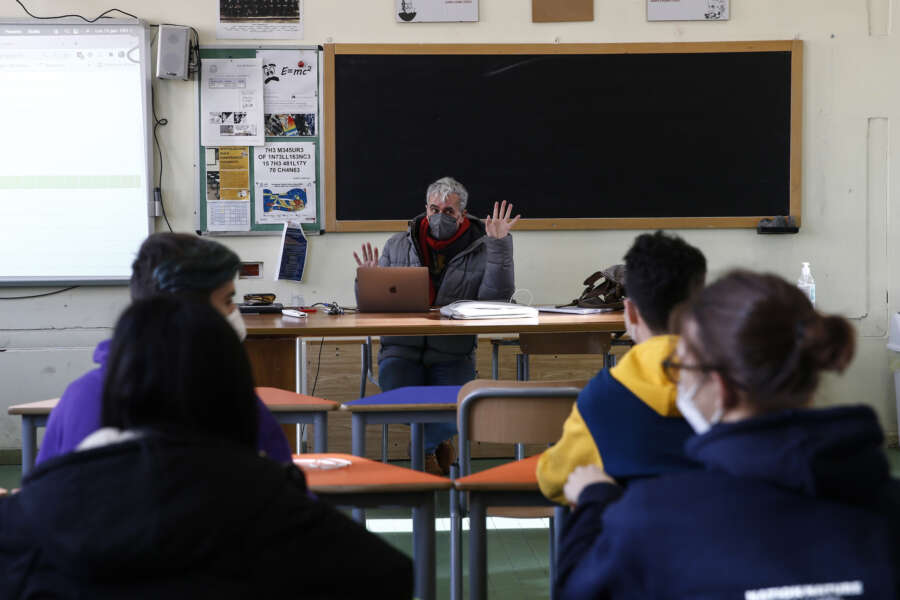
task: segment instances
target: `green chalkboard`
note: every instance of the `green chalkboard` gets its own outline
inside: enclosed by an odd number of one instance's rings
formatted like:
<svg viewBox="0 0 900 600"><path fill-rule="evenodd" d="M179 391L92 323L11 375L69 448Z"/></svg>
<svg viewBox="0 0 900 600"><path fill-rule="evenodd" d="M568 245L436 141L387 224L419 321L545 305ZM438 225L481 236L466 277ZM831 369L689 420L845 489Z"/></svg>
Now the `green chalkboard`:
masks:
<svg viewBox="0 0 900 600"><path fill-rule="evenodd" d="M280 235L283 229L282 223L257 223L256 206L256 192L253 147L250 147L249 163L250 231L221 232L217 231L209 232L207 220L207 203L208 199L207 178L207 149L201 143L199 147L196 213L195 224L198 232L216 235L242 235L267 234ZM321 128L322 116L321 103L318 103L313 131L313 135L266 136L265 142L315 142L315 197L306 200L316 204L316 222L303 224L304 231L315 233L321 232L324 220L322 202L322 137ZM254 58L258 51L271 50L315 50L319 82L316 93L321 94L322 58L322 48L317 46L264 46L242 47L209 46L200 48L201 61L205 59ZM203 121L203 113L201 93L202 83L197 86L198 92L197 102L198 112L198 140L203 139L199 134Z"/></svg>

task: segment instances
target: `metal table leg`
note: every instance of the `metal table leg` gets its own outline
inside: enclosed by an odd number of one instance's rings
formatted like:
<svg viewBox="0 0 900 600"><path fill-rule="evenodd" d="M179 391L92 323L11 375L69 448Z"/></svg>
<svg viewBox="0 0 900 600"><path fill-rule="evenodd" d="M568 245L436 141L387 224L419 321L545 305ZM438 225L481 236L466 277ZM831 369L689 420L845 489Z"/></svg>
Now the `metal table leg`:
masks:
<svg viewBox="0 0 900 600"><path fill-rule="evenodd" d="M424 425L421 423L410 423L411 437L411 451L410 449L411 467L413 470L424 471Z"/></svg>
<svg viewBox="0 0 900 600"><path fill-rule="evenodd" d="M24 477L33 467L35 463L37 446L36 439L37 420L32 415L22 414L22 476Z"/></svg>
<svg viewBox="0 0 900 600"><path fill-rule="evenodd" d="M365 437L366 423L365 413L353 412L351 419L351 442L352 446L351 451L353 455L364 457L366 448L366 441ZM355 508L352 511L353 519L365 526L365 509Z"/></svg>
<svg viewBox="0 0 900 600"><path fill-rule="evenodd" d="M470 591L469 600L486 600L487 594L486 554L487 550L486 535L486 509L479 494L471 492L469 502L469 511L470 527L469 538L470 546L469 569Z"/></svg>
<svg viewBox="0 0 900 600"><path fill-rule="evenodd" d="M413 509L413 546L415 577L415 592L417 597L426 600L433 600L436 596L436 579L435 575L436 567L435 530L435 502L433 493L426 493L422 503L419 507Z"/></svg>
<svg viewBox="0 0 900 600"><path fill-rule="evenodd" d="M323 412L314 414L315 439L314 442L314 451L317 453L327 453L327 412Z"/></svg>

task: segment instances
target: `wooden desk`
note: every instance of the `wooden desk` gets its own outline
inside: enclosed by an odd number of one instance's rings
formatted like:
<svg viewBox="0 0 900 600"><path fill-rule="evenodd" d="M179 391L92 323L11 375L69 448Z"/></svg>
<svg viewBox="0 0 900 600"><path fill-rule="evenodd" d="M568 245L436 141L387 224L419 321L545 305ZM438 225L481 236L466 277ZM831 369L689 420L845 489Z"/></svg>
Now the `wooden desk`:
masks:
<svg viewBox="0 0 900 600"><path fill-rule="evenodd" d="M537 319L507 319L453 320L442 318L437 310L426 313L349 313L342 315L328 315L323 312L310 313L307 318L300 319L274 314L244 314L248 335L247 350L254 368L254 374L257 384L292 389L301 394L307 394L306 361L306 339L328 337L361 337L385 335L453 335L547 333L623 332L625 329L623 311L590 315L576 315L553 313L541 313ZM294 348L288 346L292 340Z"/></svg>
<svg viewBox="0 0 900 600"><path fill-rule="evenodd" d="M429 600L436 598L435 509L435 492L448 490L452 485L451 480L351 455L331 454L302 454L295 458L310 459L331 457L346 459L352 463L349 467L331 470L303 469L309 489L325 502L340 506L351 506L359 508L371 508L381 506L404 506L413 508L413 545L415 580L415 597Z"/></svg>
<svg viewBox="0 0 900 600"><path fill-rule="evenodd" d="M525 459L501 465L455 480L454 489L469 495L470 542L469 567L470 600L484 600L487 596L487 555L486 524L487 508L491 506L535 506L554 507L554 516L551 521L550 583L553 590L556 573L556 552L560 530L568 510L546 499L539 490L536 474L536 470L540 454ZM453 573L451 579L461 580L461 576ZM457 560L457 569L462 568Z"/></svg>
<svg viewBox="0 0 900 600"><path fill-rule="evenodd" d="M530 333L618 332L624 331L624 317L622 311L589 315L575 315L552 313L541 313L537 319L491 319L453 320L441 317L437 310L426 313L349 313L342 315L328 315L322 312L311 313L304 319L285 317L279 314L244 315L249 337L322 337L394 335L448 335Z"/></svg>
<svg viewBox="0 0 900 600"><path fill-rule="evenodd" d="M38 427L46 426L49 415L60 399L54 398L25 404L10 406L7 414L14 415L21 415L22 419L22 478L26 475L34 465L37 454L36 432Z"/></svg>

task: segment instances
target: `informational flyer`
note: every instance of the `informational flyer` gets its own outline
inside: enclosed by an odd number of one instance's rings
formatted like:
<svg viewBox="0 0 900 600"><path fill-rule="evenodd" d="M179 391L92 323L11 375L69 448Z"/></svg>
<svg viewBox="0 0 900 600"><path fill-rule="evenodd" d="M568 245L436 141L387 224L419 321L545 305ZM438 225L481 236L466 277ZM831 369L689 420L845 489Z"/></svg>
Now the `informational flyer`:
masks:
<svg viewBox="0 0 900 600"><path fill-rule="evenodd" d="M284 223L279 256L277 263L278 267L275 276L275 280L286 280L301 281L304 272L307 259L308 241L299 222L292 221Z"/></svg>
<svg viewBox="0 0 900 600"><path fill-rule="evenodd" d="M217 0L217 26L216 35L218 39L300 39L304 38L303 17L303 0Z"/></svg>
<svg viewBox="0 0 900 600"><path fill-rule="evenodd" d="M250 229L250 147L219 147L205 149L206 175L207 227L208 231L246 231Z"/></svg>
<svg viewBox="0 0 900 600"><path fill-rule="evenodd" d="M478 22L478 0L395 0L395 13L397 22Z"/></svg>
<svg viewBox="0 0 900 600"><path fill-rule="evenodd" d="M237 59L204 59L201 64L201 143L205 146L226 146L238 144L252 146L264 144L264 123L262 62L258 57Z"/></svg>
<svg viewBox="0 0 900 600"><path fill-rule="evenodd" d="M318 85L317 50L259 50L256 56L262 60L264 97L265 129L266 136L275 137L314 136L317 132L318 114Z"/></svg>
<svg viewBox="0 0 900 600"><path fill-rule="evenodd" d="M729 10L730 0L647 0L647 21L672 21L695 20L726 20L730 19Z"/></svg>
<svg viewBox="0 0 900 600"><path fill-rule="evenodd" d="M303 223L314 223L317 219L317 209L315 179L316 173L316 148L314 142L270 142L254 149L255 203L255 219L257 224L282 223L292 221Z"/></svg>

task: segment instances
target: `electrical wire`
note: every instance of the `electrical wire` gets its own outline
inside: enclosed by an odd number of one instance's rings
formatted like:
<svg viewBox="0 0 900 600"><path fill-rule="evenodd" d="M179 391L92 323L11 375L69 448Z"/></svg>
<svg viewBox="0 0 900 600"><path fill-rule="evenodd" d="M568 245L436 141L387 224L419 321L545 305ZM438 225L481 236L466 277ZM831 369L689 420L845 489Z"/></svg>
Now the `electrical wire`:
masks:
<svg viewBox="0 0 900 600"><path fill-rule="evenodd" d="M81 15L75 14L69 14L54 16L38 16L30 12L21 0L16 0L16 1L30 17L43 20L48 20L66 18L77 18L81 19L87 23L93 23L113 12L117 12L132 18L139 20L137 16L117 8L112 8L105 11L93 19L89 19Z"/></svg>
<svg viewBox="0 0 900 600"><path fill-rule="evenodd" d="M28 299L44 297L53 295L61 293L80 287L81 286L70 286L63 288L45 293L30 295L7 297L0 297L0 300L13 300Z"/></svg>
<svg viewBox="0 0 900 600"><path fill-rule="evenodd" d="M151 105L154 122L153 129L153 136L159 159L159 170L156 189L159 193L160 206L162 211L162 215L170 232L174 231L168 219L163 198L162 190L163 162L163 155L157 131L160 126L164 126L168 124L167 118L159 119L157 116L155 104L155 91L151 85Z"/></svg>
<svg viewBox="0 0 900 600"><path fill-rule="evenodd" d="M318 354L316 372L312 389L311 396L315 396L315 392L319 375L321 362L322 350L324 346L324 341L325 337L323 336L320 342L320 348Z"/></svg>

